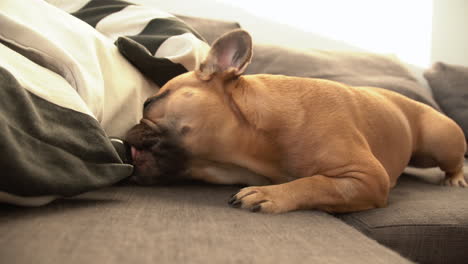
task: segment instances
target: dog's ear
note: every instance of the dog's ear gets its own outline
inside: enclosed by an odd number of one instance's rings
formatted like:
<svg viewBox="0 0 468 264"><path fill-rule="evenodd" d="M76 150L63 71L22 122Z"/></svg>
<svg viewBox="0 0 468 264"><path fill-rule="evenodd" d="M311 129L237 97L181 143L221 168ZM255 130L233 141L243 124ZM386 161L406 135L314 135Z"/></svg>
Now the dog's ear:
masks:
<svg viewBox="0 0 468 264"><path fill-rule="evenodd" d="M221 77L225 79L237 77L242 74L252 58L252 40L250 34L244 30L238 29L227 33L218 38L213 44L206 58L195 71L195 72L199 79L204 80L210 80L214 74L220 74Z"/></svg>

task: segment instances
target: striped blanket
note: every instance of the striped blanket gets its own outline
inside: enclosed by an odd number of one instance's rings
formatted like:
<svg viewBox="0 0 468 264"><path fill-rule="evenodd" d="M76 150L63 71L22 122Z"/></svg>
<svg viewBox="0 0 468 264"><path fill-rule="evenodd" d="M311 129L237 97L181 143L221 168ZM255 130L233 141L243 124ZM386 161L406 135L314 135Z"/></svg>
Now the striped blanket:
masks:
<svg viewBox="0 0 468 264"><path fill-rule="evenodd" d="M133 166L123 163L109 140L109 136L122 137L128 129L141 119L141 110L144 100L174 76L193 69L207 53L208 46L198 33L180 20L165 12L115 0L70 1L2 0L0 6L0 98L0 165L2 169L0 176L0 201L23 205L39 205L47 203L58 197L71 196L115 183L131 174Z"/></svg>

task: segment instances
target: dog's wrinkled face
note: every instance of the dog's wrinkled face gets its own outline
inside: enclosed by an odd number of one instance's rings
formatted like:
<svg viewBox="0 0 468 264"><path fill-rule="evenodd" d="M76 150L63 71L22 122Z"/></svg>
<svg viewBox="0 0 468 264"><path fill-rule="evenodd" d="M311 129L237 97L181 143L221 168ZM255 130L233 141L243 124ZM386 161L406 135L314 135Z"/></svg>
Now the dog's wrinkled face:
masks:
<svg viewBox="0 0 468 264"><path fill-rule="evenodd" d="M171 80L154 95L147 100L144 105L142 120L127 133L126 140L132 147L132 156L135 169L133 178L137 183L147 185L170 182L183 178L190 178L191 165L194 157L208 160L226 145L226 139L231 132L238 117L238 111L225 89L227 81L232 83L244 70L251 58L251 39L247 32L238 30L228 33L215 41L205 61L193 72L183 74Z"/></svg>
<svg viewBox="0 0 468 264"><path fill-rule="evenodd" d="M157 129L151 124L149 120L145 120L130 130L126 137L127 142L132 146L132 158L135 169L134 174L134 179L138 184L148 185L169 183L183 178L187 171L189 155L181 146L179 141L168 129L162 128ZM165 175L169 175L172 177L161 177Z"/></svg>

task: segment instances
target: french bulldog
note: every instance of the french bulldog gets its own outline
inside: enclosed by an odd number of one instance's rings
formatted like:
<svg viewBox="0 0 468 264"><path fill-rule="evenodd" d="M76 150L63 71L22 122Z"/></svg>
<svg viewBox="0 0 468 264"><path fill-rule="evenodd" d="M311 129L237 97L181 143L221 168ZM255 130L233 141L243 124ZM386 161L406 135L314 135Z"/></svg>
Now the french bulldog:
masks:
<svg viewBox="0 0 468 264"><path fill-rule="evenodd" d="M230 199L231 206L248 209L255 212L279 213L302 209L313 209L331 212L353 212L386 206L390 190L409 163L423 167L440 167L445 173L445 184L451 186L468 186L463 174L464 154L466 150L466 140L460 127L452 120L430 107L388 90L369 87L353 87L329 80L263 74L255 75L241 75L252 58L252 39L245 30L235 30L222 36L214 42L206 58L195 71L185 73L171 80L145 102L142 120L127 133L126 140L130 144L135 168L135 180L142 184L155 184L175 179L188 178L220 184L243 184L248 185Z"/></svg>

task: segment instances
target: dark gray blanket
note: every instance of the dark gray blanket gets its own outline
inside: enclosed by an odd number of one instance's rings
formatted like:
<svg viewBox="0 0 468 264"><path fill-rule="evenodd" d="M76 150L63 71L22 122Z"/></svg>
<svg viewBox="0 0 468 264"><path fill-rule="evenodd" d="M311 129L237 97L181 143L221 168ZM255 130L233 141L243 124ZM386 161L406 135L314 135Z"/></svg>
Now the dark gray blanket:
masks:
<svg viewBox="0 0 468 264"><path fill-rule="evenodd" d="M123 164L97 120L85 114L53 104L27 91L7 70L0 68L0 147L2 154L0 160L0 166L2 170L0 184L0 191L22 196L32 196L51 195L70 196L89 190L112 184L130 175L133 166Z"/></svg>

